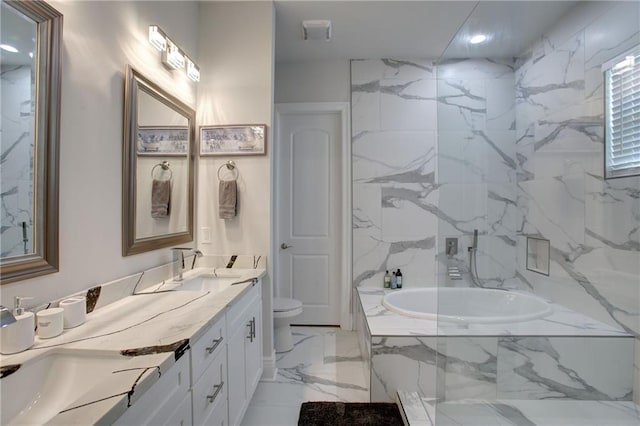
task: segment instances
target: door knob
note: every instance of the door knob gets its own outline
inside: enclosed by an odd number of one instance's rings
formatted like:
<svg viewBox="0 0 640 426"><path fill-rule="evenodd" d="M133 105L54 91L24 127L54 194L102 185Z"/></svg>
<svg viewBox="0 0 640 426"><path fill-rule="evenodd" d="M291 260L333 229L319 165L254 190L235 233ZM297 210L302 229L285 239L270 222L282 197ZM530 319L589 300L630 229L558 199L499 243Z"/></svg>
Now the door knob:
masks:
<svg viewBox="0 0 640 426"><path fill-rule="evenodd" d="M282 243L280 246L281 249L285 250L289 248L294 247L286 244L287 243Z"/></svg>

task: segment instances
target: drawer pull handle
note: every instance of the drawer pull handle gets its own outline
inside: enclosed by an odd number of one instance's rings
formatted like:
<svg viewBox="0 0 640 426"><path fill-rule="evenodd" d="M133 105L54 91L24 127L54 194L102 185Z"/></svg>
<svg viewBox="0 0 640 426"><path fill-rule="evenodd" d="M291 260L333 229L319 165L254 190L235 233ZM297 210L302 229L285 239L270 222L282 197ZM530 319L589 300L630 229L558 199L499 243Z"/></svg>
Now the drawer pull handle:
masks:
<svg viewBox="0 0 640 426"><path fill-rule="evenodd" d="M219 394L222 390L224 385L224 381L223 381L218 385L214 385L213 387L214 391L213 395L207 395L206 397L209 403L213 403Z"/></svg>
<svg viewBox="0 0 640 426"><path fill-rule="evenodd" d="M253 339L257 338L256 337L256 321L255 317L253 317L252 322L252 330L251 328Z"/></svg>
<svg viewBox="0 0 640 426"><path fill-rule="evenodd" d="M210 347L206 347L206 349L210 355L222 342L223 341L223 337L218 338L220 339L216 339L212 341L212 346Z"/></svg>
<svg viewBox="0 0 640 426"><path fill-rule="evenodd" d="M249 327L249 336L245 337L248 339L250 339L250 342L253 342L256 337L255 330L255 317L253 317L253 319L248 322L246 326Z"/></svg>

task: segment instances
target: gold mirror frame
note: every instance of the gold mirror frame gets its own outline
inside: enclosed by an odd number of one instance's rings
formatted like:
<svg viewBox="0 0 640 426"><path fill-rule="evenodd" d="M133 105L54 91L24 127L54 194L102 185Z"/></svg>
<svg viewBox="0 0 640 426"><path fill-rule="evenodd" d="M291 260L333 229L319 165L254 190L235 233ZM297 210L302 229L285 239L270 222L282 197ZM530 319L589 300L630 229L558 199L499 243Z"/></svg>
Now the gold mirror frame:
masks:
<svg viewBox="0 0 640 426"><path fill-rule="evenodd" d="M123 220L122 251L124 257L193 241L194 189L195 163L195 111L184 103L168 93L129 65L126 70L125 87L123 158ZM189 151L188 156L189 170L188 180L187 231L145 238L136 238L136 228L137 164L138 102L137 93L140 89L188 119L189 135Z"/></svg>
<svg viewBox="0 0 640 426"><path fill-rule="evenodd" d="M6 3L35 22L37 26L37 47L35 105L34 203L34 218L36 235L34 253L0 260L0 283L4 284L57 272L59 263L58 245L59 203L59 146L60 124L61 62L61 51L63 15L43 1L37 0L22 1L14 0L7 0Z"/></svg>

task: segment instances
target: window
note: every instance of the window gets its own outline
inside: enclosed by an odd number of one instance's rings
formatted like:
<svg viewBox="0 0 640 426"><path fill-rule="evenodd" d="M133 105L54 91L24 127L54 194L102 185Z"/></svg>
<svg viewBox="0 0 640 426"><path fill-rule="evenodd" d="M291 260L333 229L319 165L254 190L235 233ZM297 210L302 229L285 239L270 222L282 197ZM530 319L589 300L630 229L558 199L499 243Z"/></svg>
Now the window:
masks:
<svg viewBox="0 0 640 426"><path fill-rule="evenodd" d="M603 65L605 86L605 179L637 175L640 175L640 46L626 53Z"/></svg>

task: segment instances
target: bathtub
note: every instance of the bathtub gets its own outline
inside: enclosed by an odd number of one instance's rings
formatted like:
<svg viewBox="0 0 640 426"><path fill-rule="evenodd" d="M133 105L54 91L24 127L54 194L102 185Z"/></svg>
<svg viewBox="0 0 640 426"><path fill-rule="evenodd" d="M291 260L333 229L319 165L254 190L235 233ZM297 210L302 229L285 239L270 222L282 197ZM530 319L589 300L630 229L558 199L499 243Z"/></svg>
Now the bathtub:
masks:
<svg viewBox="0 0 640 426"><path fill-rule="evenodd" d="M461 323L506 323L526 321L543 317L552 313L552 306L541 298L531 295L500 290L473 288L418 288L401 290L387 294L383 299L382 303L385 308L396 313L411 317L434 320Z"/></svg>

